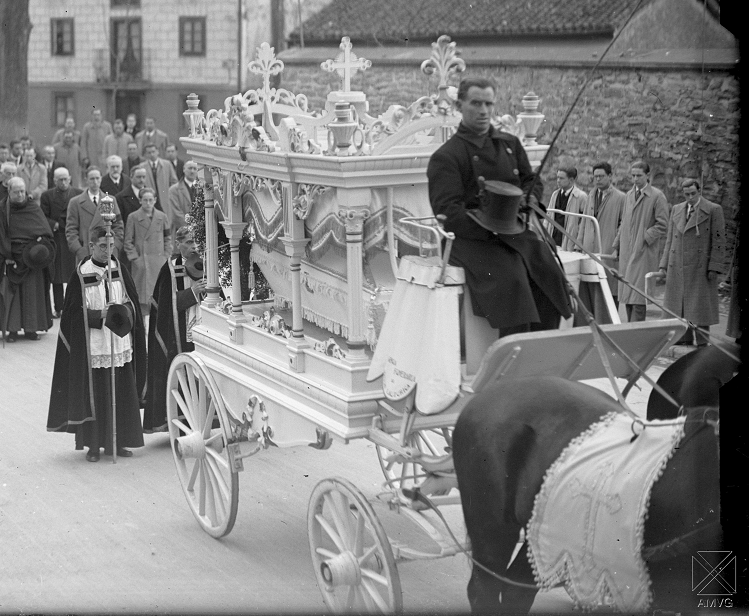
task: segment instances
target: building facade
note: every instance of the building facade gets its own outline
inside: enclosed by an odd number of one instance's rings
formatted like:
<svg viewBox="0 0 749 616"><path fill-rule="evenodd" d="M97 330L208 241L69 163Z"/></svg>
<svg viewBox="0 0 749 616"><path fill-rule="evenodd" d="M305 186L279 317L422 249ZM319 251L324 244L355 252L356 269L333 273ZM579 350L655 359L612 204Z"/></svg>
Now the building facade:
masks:
<svg viewBox="0 0 749 616"><path fill-rule="evenodd" d="M201 109L220 108L226 96L258 86L246 69L259 45L266 41L280 50L287 34L312 10L319 8L319 0L307 0L301 16L293 0L117 0L31 0L29 9L32 28L29 44L29 135L40 145L50 143L55 132L69 115L75 118L78 130L88 121L94 108L101 109L106 120L111 121L135 112L141 129L146 117L153 117L158 128L165 131L173 142L187 133L182 115L188 93L199 94Z"/></svg>

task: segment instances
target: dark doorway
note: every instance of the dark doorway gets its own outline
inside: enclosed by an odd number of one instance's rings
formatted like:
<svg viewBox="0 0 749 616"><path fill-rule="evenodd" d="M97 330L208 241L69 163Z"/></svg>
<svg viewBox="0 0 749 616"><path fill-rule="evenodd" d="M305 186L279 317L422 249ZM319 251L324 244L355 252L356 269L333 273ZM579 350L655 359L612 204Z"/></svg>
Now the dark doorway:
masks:
<svg viewBox="0 0 749 616"><path fill-rule="evenodd" d="M120 118L124 122L129 114L135 114L137 119L137 126L142 128L144 121L142 114L144 92L140 91L127 90L117 92L115 104L115 118Z"/></svg>

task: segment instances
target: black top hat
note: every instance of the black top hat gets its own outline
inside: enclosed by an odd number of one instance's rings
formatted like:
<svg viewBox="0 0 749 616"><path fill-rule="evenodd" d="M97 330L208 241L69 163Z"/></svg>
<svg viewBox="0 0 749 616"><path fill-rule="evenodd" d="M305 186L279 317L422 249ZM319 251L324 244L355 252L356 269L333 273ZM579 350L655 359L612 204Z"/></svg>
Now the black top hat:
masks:
<svg viewBox="0 0 749 616"><path fill-rule="evenodd" d="M133 308L128 304L113 304L108 307L104 324L116 335L121 338L125 337L133 328Z"/></svg>
<svg viewBox="0 0 749 616"><path fill-rule="evenodd" d="M51 265L55 257L55 246L48 238L40 237L35 241L30 241L24 247L22 255L22 261L30 270L39 270Z"/></svg>
<svg viewBox="0 0 749 616"><path fill-rule="evenodd" d="M519 207L523 197L523 192L519 187L505 182L491 180L484 182L485 193L483 196L480 208L468 210L467 214L482 227L494 233L506 234L517 233Z"/></svg>
<svg viewBox="0 0 749 616"><path fill-rule="evenodd" d="M198 253L192 253L184 262L185 271L190 278L195 281L200 280L205 277L204 262Z"/></svg>

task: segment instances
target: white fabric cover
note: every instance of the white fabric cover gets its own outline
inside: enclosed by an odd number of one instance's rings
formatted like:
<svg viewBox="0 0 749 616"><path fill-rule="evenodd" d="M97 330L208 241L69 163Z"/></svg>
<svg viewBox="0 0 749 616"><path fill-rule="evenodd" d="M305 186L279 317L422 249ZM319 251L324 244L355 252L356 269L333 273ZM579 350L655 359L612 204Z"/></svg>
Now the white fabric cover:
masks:
<svg viewBox="0 0 749 616"><path fill-rule="evenodd" d="M383 375L383 392L389 400L401 400L417 386L415 404L417 411L426 414L438 413L448 407L458 395L461 381L460 366L459 305L460 286L435 286L435 272L439 275L439 269L426 259L420 268L418 257L404 257L401 262L398 277L367 377L369 382ZM449 268L456 278L463 274L459 268Z"/></svg>
<svg viewBox="0 0 749 616"><path fill-rule="evenodd" d="M642 555L644 526L651 490L684 434L684 419L650 422L633 443L632 418L622 412L609 415L570 443L547 473L536 501L527 532L530 559L538 585L547 589L561 582L578 607L593 609L602 604L611 604L622 613L646 612L651 601L650 580Z"/></svg>

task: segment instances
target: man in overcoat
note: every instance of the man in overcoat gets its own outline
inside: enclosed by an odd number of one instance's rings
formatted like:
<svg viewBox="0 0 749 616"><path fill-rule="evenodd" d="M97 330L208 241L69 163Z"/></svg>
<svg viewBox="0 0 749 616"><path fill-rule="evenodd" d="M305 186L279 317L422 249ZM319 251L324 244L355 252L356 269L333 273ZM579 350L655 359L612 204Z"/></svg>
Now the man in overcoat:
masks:
<svg viewBox="0 0 749 616"><path fill-rule="evenodd" d="M699 328L709 331L709 326L719 322L718 299L718 276L724 273L725 222L722 207L701 197L699 182L693 178L682 181L682 191L687 200L674 206L669 222L664 251L661 259L659 273L666 278L664 307L683 317ZM698 347L708 344L708 336L691 326L678 343L692 345L692 334L696 335Z"/></svg>
<svg viewBox="0 0 749 616"><path fill-rule="evenodd" d="M36 160L36 152L33 148L29 148L24 151L23 158L23 163L17 170L17 176L24 180L27 194L39 205L41 194L48 189L47 168Z"/></svg>
<svg viewBox="0 0 749 616"><path fill-rule="evenodd" d="M184 161L178 157L177 146L173 144L169 144L166 149L166 158L174 167L178 180L182 180L184 176L184 167L185 161Z"/></svg>
<svg viewBox="0 0 749 616"><path fill-rule="evenodd" d="M91 229L105 224L100 212L101 200L104 195L100 190L101 178L101 171L96 167L90 167L87 172L87 179L88 189L79 195L72 198L68 205L68 210L66 220L66 237L70 251L75 254L77 263L81 262L89 253L89 234ZM116 257L124 245L124 228L120 211L115 198L111 198L115 199L114 208L116 219L112 224L112 229L114 236L114 253Z"/></svg>
<svg viewBox="0 0 749 616"><path fill-rule="evenodd" d="M41 208L52 230L56 247L55 259L51 269L51 277L54 305L54 318L59 317L62 310L64 299L64 286L68 281L75 270L75 255L69 250L66 235L66 223L68 206L71 199L81 194L82 190L70 186L71 177L68 170L62 166L54 170L54 188L43 193L41 197Z"/></svg>
<svg viewBox="0 0 749 616"><path fill-rule="evenodd" d="M123 163L121 158L117 155L112 155L107 158L107 173L103 176L100 187L101 191L116 197L117 194L125 190L130 186L131 182L130 178L123 173Z"/></svg>
<svg viewBox="0 0 749 616"><path fill-rule="evenodd" d="M556 176L558 188L552 193L549 203L548 208L579 214L586 210L588 197L584 191L574 184L578 174L576 167L567 166L558 168ZM571 237L576 238L580 219L575 216L565 216L560 213L554 213L554 221L564 228ZM553 239L557 246L566 251L573 251L577 249L571 240L556 229L551 229Z"/></svg>
<svg viewBox="0 0 749 616"><path fill-rule="evenodd" d="M171 230L165 214L155 208L155 192L149 188L144 188L140 193L141 207L128 217L125 233L125 252L131 263L131 270L136 289L140 298L143 313L148 315L150 308L150 298L153 292L160 270L171 254L172 250Z"/></svg>
<svg viewBox="0 0 749 616"><path fill-rule="evenodd" d="M197 180L198 170L198 166L196 162L192 161L187 161L184 166L184 177L169 188L169 208L172 218L171 223L172 233L173 237L177 230L186 224L185 217L191 210L195 194L195 184Z"/></svg>
<svg viewBox="0 0 749 616"><path fill-rule="evenodd" d="M27 195L23 179L15 177L8 181L9 195L0 205L0 301L2 305L0 331L4 333L7 325L8 342L16 342L19 329L24 328L24 337L30 340L39 340L38 331L46 331L52 327L52 313L49 296L49 275L47 267L53 255L52 233L39 205Z"/></svg>
<svg viewBox="0 0 749 616"><path fill-rule="evenodd" d="M594 225L592 221L584 219L579 223L577 240L585 249L593 253L600 251L606 255L612 254L614 242L620 226L625 199L625 194L612 185L612 166L607 162L600 162L593 165L594 189L588 197L586 208L583 213L595 217L599 225L601 245L597 244ZM593 314L598 323L611 323L602 292L599 284L581 281L579 295L581 300ZM607 271L607 281L615 304L618 309L618 281ZM616 264L612 258L601 258L604 263L615 268Z"/></svg>
<svg viewBox="0 0 749 616"><path fill-rule="evenodd" d="M619 258L619 272L635 289L620 281L618 290L619 302L625 304L628 321L644 321L646 314L646 301L644 296L636 290L646 291L646 273L658 271L660 240L666 233L668 221L668 204L665 196L661 191L650 184L648 176L650 169L648 164L642 161L637 161L631 165L630 172L633 183L633 187L626 195L621 225L613 247Z"/></svg>
<svg viewBox="0 0 749 616"><path fill-rule="evenodd" d="M64 126L56 131L51 142L53 146L63 142L63 137L65 132L70 131L73 135L73 142L80 147L81 137L81 132L75 128L75 120L71 117L67 117L64 123Z"/></svg>
<svg viewBox="0 0 749 616"><path fill-rule="evenodd" d="M48 189L54 188L54 170L63 166L55 160L56 153L54 147L51 145L46 145L42 150L42 157L41 164L45 167L47 174L47 183Z"/></svg>
<svg viewBox="0 0 749 616"><path fill-rule="evenodd" d="M148 145L153 144L157 146L158 156L164 160L166 157L166 149L170 142L167 134L156 127L154 118L145 118L145 129L137 133L135 139L139 147L140 154L148 158L146 149Z"/></svg>
<svg viewBox="0 0 749 616"><path fill-rule="evenodd" d="M114 392L116 408L117 455L124 458L134 455L129 448L144 446L140 410L145 391L147 361L146 354L145 331L136 290L129 274L120 268L117 258L111 257L112 282L110 286L107 259L114 240L106 236L106 227L96 227L91 230L89 246L90 256L85 257L69 280L61 322L54 367L46 431L74 433L76 450L88 447L86 458L89 462L99 462L101 447L110 456L114 451L111 377L114 369ZM114 305L123 305L132 318L122 329L107 318Z"/></svg>
<svg viewBox="0 0 749 616"><path fill-rule="evenodd" d="M177 183L177 176L173 165L168 161L158 156L158 151L157 146L153 144L149 144L146 148L146 157L140 166L146 170L146 185L150 188L154 189L157 197L158 208L166 214L171 229L172 219L169 203L169 188L173 185Z"/></svg>
<svg viewBox="0 0 749 616"><path fill-rule="evenodd" d="M506 234L497 233L478 223L470 212L480 207L480 178L508 183L527 191L534 182L534 174L522 145L514 135L497 130L490 122L497 90L491 81L478 78L462 79L458 92L457 108L463 115L458 131L432 155L427 170L430 202L435 215L443 221L445 230L456 234L449 262L464 269L474 314L487 318L492 327L500 330L500 336L531 330L558 328L561 317L570 317L566 280L548 246L518 217L513 233ZM529 198L537 203L542 193L542 185L537 182Z"/></svg>
<svg viewBox="0 0 749 616"><path fill-rule="evenodd" d="M176 256L171 257L162 267L152 295L148 344L149 362L147 396L144 409L143 428L145 433L167 431L166 382L171 363L178 353L193 351L194 347L191 331L197 320L199 303L205 294L206 282L204 278L194 280L186 269L185 262L198 251L196 245L188 227L184 226L175 232Z"/></svg>
<svg viewBox="0 0 749 616"><path fill-rule="evenodd" d="M74 136L72 131L66 131L63 136L63 142L54 145L55 153L55 157L58 163L68 169L71 177L71 185L76 188L81 188L82 184L82 154L79 145L74 142Z"/></svg>
<svg viewBox="0 0 749 616"><path fill-rule="evenodd" d="M114 121L113 128L113 133L106 136L104 140L103 149L103 158L108 161L109 157L116 154L122 160L126 159L128 154L128 144L133 142L133 138L128 134L124 132L124 122L119 118Z"/></svg>
<svg viewBox="0 0 749 616"><path fill-rule="evenodd" d="M100 169L106 168L106 162L104 152L104 139L113 132L111 124L107 121L102 119L102 112L98 109L92 109L92 119L84 125L81 136L81 150L85 169L89 166L96 166Z"/></svg>
<svg viewBox="0 0 749 616"><path fill-rule="evenodd" d="M141 167L135 169L132 177L130 186L115 195L122 214L124 224L126 225L129 215L136 211L141 207L140 198L140 191L146 187L146 182L147 172L145 168ZM156 208L160 210L160 206L157 202Z"/></svg>

